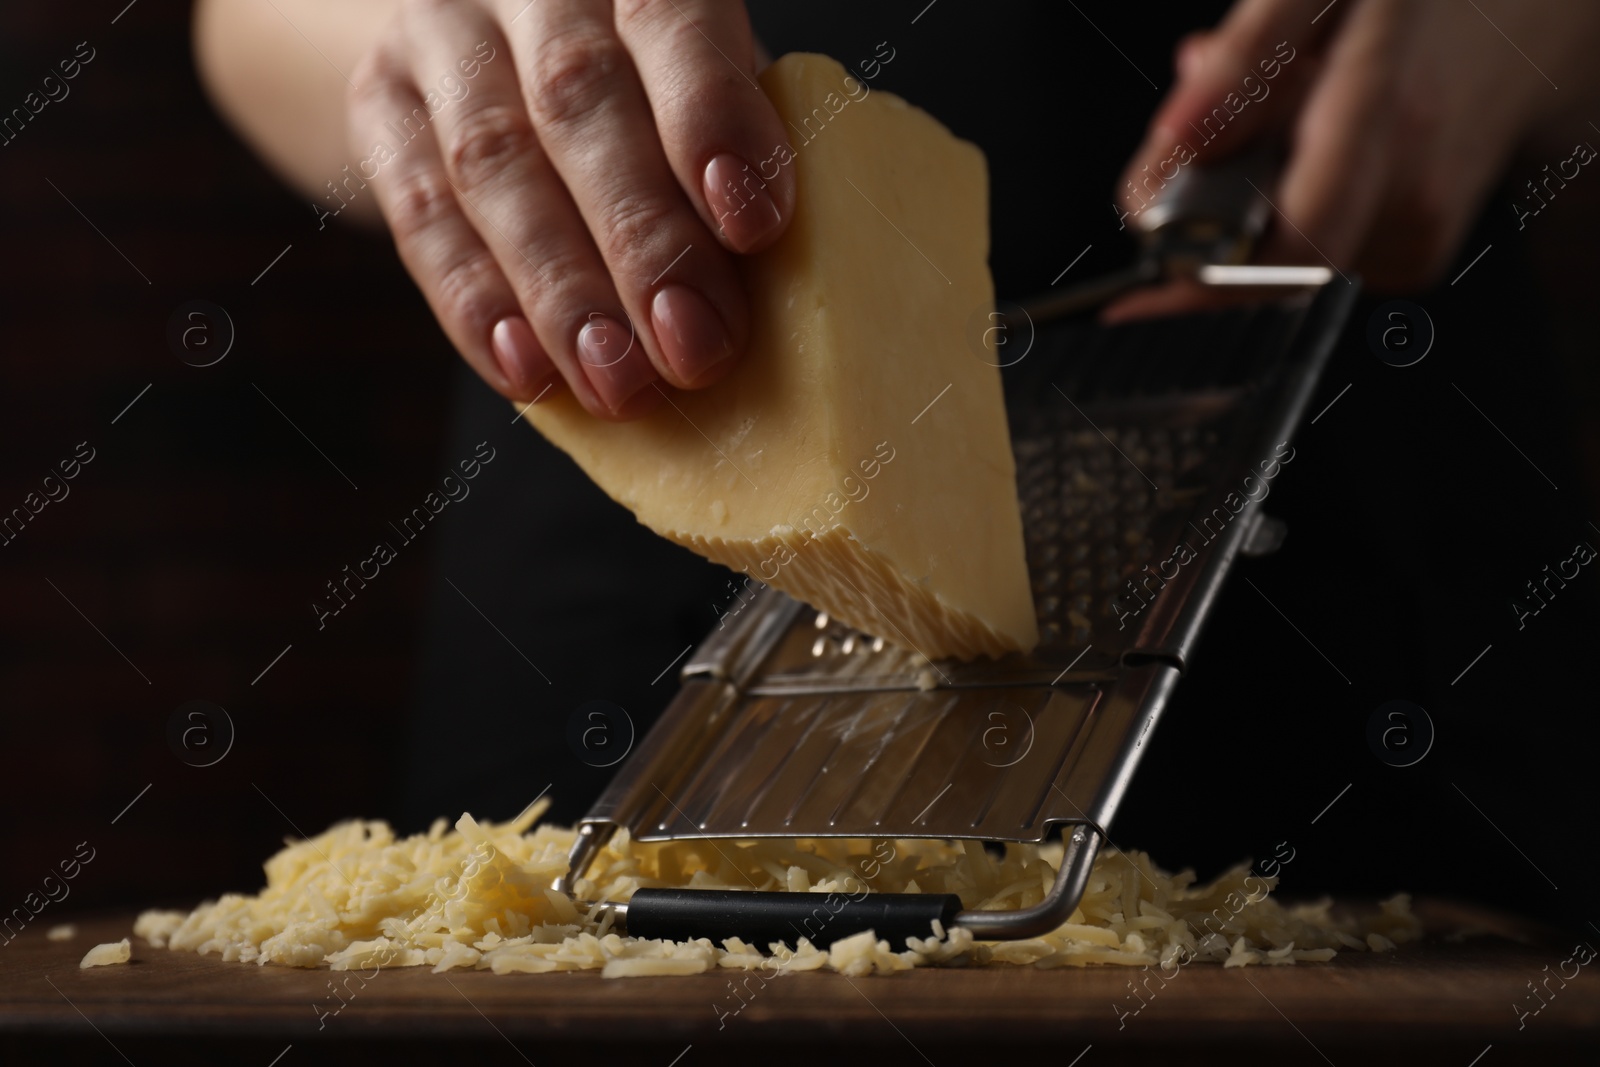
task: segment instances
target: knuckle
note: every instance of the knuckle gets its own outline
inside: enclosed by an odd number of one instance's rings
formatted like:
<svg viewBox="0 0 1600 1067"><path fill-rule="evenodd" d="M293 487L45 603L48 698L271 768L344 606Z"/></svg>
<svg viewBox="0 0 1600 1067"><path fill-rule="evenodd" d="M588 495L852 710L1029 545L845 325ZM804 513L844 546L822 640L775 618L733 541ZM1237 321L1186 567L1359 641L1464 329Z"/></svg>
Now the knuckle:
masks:
<svg viewBox="0 0 1600 1067"><path fill-rule="evenodd" d="M649 35L677 55L684 46L698 50L706 48L706 42L718 33L705 12L685 12L681 6L661 0L613 0L614 22L623 31Z"/></svg>
<svg viewBox="0 0 1600 1067"><path fill-rule="evenodd" d="M388 200L386 215L390 229L397 242L402 245L416 239L442 219L457 210L452 189L442 177L426 172L420 172L396 183L391 190Z"/></svg>
<svg viewBox="0 0 1600 1067"><path fill-rule="evenodd" d="M349 110L357 111L374 106L388 98L400 76L395 58L392 53L389 44L385 42L369 50L358 62L352 71L352 81L344 93Z"/></svg>
<svg viewBox="0 0 1600 1067"><path fill-rule="evenodd" d="M353 82L345 89L345 97L348 109L355 110L374 100L376 86L385 79L386 73L381 55L375 51L367 54L360 60L352 71Z"/></svg>
<svg viewBox="0 0 1600 1067"><path fill-rule="evenodd" d="M617 24L621 26L650 21L664 6L660 0L614 0L614 13Z"/></svg>
<svg viewBox="0 0 1600 1067"><path fill-rule="evenodd" d="M739 122L744 114L749 113L749 91L734 68L723 63L721 70L714 68L708 71L680 71L669 75L661 84L658 121L673 128L680 138L696 140L687 134L706 130L709 116L715 116L729 126Z"/></svg>
<svg viewBox="0 0 1600 1067"><path fill-rule="evenodd" d="M525 116L518 108L500 105L487 105L475 109L463 117L453 132L444 153L447 170L454 178L467 187L481 186L503 173L533 149L534 136Z"/></svg>
<svg viewBox="0 0 1600 1067"><path fill-rule="evenodd" d="M670 226L675 212L670 205L655 197L627 197L616 202L609 209L597 236L608 262L626 265L637 264L640 271L645 269L645 260L654 252Z"/></svg>
<svg viewBox="0 0 1600 1067"><path fill-rule="evenodd" d="M501 310L499 301L492 297L499 283L499 267L488 251L476 250L444 269L439 275L434 296L435 307L441 319L458 325L470 334L487 334Z"/></svg>
<svg viewBox="0 0 1600 1067"><path fill-rule="evenodd" d="M542 303L548 300L558 305L570 295L580 292L593 292L596 282L604 282L606 277L602 266L596 262L592 250L583 244L535 240L529 242L528 253L532 262L539 264L534 298Z"/></svg>
<svg viewBox="0 0 1600 1067"><path fill-rule="evenodd" d="M586 317L596 306L597 295L606 293L611 283L604 270L582 255L555 252L539 261L550 279L547 283L537 285L521 296L532 321L539 333L575 338Z"/></svg>
<svg viewBox="0 0 1600 1067"><path fill-rule="evenodd" d="M619 40L610 34L586 29L557 34L540 43L534 52L532 72L526 83L530 113L544 126L564 126L580 121L597 109L604 101L626 59L626 54Z"/></svg>

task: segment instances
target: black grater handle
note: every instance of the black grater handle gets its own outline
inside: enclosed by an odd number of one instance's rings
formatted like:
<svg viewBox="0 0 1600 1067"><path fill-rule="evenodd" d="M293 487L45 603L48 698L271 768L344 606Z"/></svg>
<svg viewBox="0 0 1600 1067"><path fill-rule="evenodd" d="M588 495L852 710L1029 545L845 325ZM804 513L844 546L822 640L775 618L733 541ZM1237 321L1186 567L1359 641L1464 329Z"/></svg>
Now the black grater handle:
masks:
<svg viewBox="0 0 1600 1067"><path fill-rule="evenodd" d="M794 946L802 936L819 948L868 929L898 950L905 948L905 937L933 937L935 919L948 932L963 904L954 894L818 893L645 888L637 890L627 903L626 928L629 936L683 941L706 937L716 944L735 936L763 950L774 941Z"/></svg>

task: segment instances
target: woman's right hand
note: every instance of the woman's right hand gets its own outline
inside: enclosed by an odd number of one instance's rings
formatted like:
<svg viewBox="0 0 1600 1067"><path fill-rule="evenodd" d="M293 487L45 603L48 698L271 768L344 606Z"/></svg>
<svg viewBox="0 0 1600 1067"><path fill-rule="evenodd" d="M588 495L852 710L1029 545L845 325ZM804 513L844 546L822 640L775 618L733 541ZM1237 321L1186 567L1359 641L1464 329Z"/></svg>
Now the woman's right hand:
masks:
<svg viewBox="0 0 1600 1067"><path fill-rule="evenodd" d="M1600 7L1561 0L1345 0L1337 5L1286 0L1238 0L1219 28L1184 39L1176 52L1177 83L1151 120L1145 142L1124 171L1123 209L1135 214L1176 164L1205 166L1270 135L1284 137L1290 152L1278 187L1258 190L1273 209L1274 225L1259 253L1262 262L1320 264L1360 273L1375 291L1411 292L1441 281L1517 147L1536 137L1551 137L1565 158L1588 128L1585 116L1600 87L1592 52L1600 42ZM1110 320L1179 312L1251 296L1180 281L1127 295L1105 312Z"/></svg>
<svg viewBox="0 0 1600 1067"><path fill-rule="evenodd" d="M748 307L733 257L770 246L793 217L794 176L772 160L787 140L783 124L755 81L756 50L743 4L721 0L413 0L404 4L352 78L347 124L354 172L370 184L405 264L456 348L489 385L512 401L532 401L562 381L590 413L609 420L637 417L661 401L660 383L689 390L713 383L732 367L748 337Z"/></svg>

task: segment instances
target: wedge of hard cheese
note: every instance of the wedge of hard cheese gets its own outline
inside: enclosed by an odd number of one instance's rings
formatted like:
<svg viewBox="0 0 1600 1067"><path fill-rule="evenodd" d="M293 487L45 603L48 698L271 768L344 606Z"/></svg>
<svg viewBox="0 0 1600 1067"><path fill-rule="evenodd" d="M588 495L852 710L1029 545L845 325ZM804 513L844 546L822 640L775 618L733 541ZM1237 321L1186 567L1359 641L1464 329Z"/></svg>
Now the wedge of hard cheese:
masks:
<svg viewBox="0 0 1600 1067"><path fill-rule="evenodd" d="M770 164L793 167L799 193L794 221L776 246L745 261L753 324L752 341L738 369L711 389L668 393L671 401L639 421L618 425L593 419L567 393L529 408L527 418L652 530L869 632L937 659L1030 650L1037 640L999 372L983 328L994 300L988 267L987 182L983 153L901 99L868 88L827 57L794 53L765 70L760 82L789 127L791 139Z"/></svg>

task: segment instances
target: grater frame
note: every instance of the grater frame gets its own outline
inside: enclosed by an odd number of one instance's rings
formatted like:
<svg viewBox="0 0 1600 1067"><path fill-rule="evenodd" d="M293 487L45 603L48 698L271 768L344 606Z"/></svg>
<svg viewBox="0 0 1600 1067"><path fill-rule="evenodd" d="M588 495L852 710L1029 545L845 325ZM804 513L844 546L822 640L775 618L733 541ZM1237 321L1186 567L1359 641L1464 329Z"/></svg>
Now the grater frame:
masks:
<svg viewBox="0 0 1600 1067"><path fill-rule="evenodd" d="M598 851L620 827L643 842L777 837L936 838L1042 842L1060 829L1065 852L1052 889L1036 907L1003 911L961 910L954 921L989 941L1036 936L1064 923L1080 899L1099 847L1237 557L1263 554L1281 543L1284 529L1251 499L1219 520L1218 502L1256 470L1257 458L1293 436L1357 294L1355 283L1332 282L1245 309L1123 327L1099 327L1080 318L1028 322L1040 357L1008 376L1008 399L1030 574L1043 640L1031 653L972 663L935 662L845 626L773 589L762 588L731 624L713 631L681 668L681 690L579 825L560 890L573 894ZM1150 569L1175 539L1203 541L1176 573L1151 585ZM1147 494L1137 480L1153 481L1129 453L1170 483ZM628 905L607 903L620 925L627 922ZM897 777L892 754L911 755ZM1096 560L1083 556L1108 536Z"/></svg>

